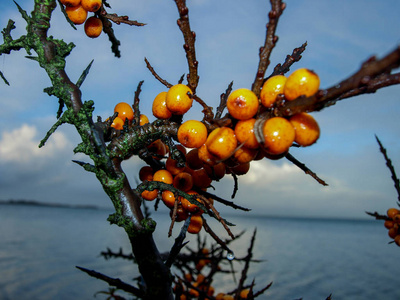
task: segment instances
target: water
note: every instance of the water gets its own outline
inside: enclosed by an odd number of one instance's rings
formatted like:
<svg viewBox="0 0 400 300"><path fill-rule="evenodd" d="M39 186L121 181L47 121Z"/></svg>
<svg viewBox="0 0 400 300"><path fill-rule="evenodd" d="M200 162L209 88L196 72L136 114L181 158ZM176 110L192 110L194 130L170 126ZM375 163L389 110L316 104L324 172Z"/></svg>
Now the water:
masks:
<svg viewBox="0 0 400 300"><path fill-rule="evenodd" d="M232 231L237 234L243 229L248 229L244 237L230 245L237 259L246 255L253 230L257 226L257 236L254 251L254 258L266 260L262 263L252 264L248 280L256 279L256 290L262 288L273 280L273 284L261 299L325 299L331 292L334 300L347 299L400 299L398 270L400 253L400 248L387 244L389 239L382 223L377 221L320 220L308 219L252 217L233 217L227 219L239 225ZM75 268L76 265L101 272L112 277L118 277L128 282L138 273L129 261L117 260L106 261L98 254L109 247L116 252L121 246L127 254L130 247L122 229L109 225L106 219L110 212L105 210L77 209L25 206L0 205L0 299L106 299L104 295L93 296L97 291L108 290L106 284L87 275ZM158 222L155 238L159 245L160 251L165 251L170 248L179 229L177 226L173 238L167 239L169 222L167 217L157 214L153 216ZM216 277L214 285L217 292L229 290L235 286L231 276L223 275ZM216 232L226 238L227 236L220 225L210 222ZM191 245L195 247L195 241L190 241ZM238 274L243 266L239 265Z"/></svg>

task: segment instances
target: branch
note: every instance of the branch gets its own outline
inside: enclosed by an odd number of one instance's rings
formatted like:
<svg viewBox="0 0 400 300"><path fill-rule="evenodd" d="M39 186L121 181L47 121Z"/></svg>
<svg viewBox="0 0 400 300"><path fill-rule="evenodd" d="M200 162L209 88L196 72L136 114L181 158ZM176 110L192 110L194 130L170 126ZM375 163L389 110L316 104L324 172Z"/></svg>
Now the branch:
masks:
<svg viewBox="0 0 400 300"><path fill-rule="evenodd" d="M292 65L296 62L297 62L302 58L301 54L304 52L307 45L307 42L306 42L299 47L294 49L291 55L287 55L287 56L284 63L276 65L272 74L265 79L264 82L269 78L276 75L282 75L286 73L290 70L291 65Z"/></svg>
<svg viewBox="0 0 400 300"><path fill-rule="evenodd" d="M264 46L260 48L260 52L259 54L260 58L258 67L256 75L254 82L252 86L252 91L259 97L263 83L266 70L269 65L270 61L270 55L278 40L278 38L275 33L279 19L282 13L286 6L281 0L271 0L271 10L269 13L269 21L267 27L266 36Z"/></svg>
<svg viewBox="0 0 400 300"><path fill-rule="evenodd" d="M160 77L155 71L153 67L152 67L150 63L147 59L148 58L144 58L147 67L156 79L161 83L168 88L172 87L172 84L171 84L165 80Z"/></svg>
<svg viewBox="0 0 400 300"><path fill-rule="evenodd" d="M308 175L309 175L314 178L317 182L324 186L328 186L328 185L325 181L320 178L313 172L304 164L299 161L293 156L289 153L288 152L285 156L286 158L302 170Z"/></svg>

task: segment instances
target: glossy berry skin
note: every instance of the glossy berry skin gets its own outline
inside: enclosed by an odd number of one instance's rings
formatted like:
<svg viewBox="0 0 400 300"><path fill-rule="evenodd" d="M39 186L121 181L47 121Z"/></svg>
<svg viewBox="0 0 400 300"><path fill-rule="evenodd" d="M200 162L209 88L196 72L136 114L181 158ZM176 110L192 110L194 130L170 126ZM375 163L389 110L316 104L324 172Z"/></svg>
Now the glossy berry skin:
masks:
<svg viewBox="0 0 400 300"><path fill-rule="evenodd" d="M206 142L207 149L212 155L216 156L219 160L223 160L227 158L232 155L237 146L237 140L235 135L234 130L228 127L221 127L213 130L209 135Z"/></svg>
<svg viewBox="0 0 400 300"><path fill-rule="evenodd" d="M159 119L168 119L172 116L172 112L167 108L166 104L166 100L167 92L162 92L157 95L153 101L152 108L152 112L155 117Z"/></svg>
<svg viewBox="0 0 400 300"><path fill-rule="evenodd" d="M195 120L189 120L180 125L177 133L178 141L184 146L190 148L198 148L203 145L206 141L208 133L206 126L202 122Z"/></svg>
<svg viewBox="0 0 400 300"><path fill-rule="evenodd" d="M276 99L279 94L283 94L284 88L287 78L283 75L277 75L269 78L263 85L260 95L261 104L265 107L269 108L270 107L276 102Z"/></svg>
<svg viewBox="0 0 400 300"><path fill-rule="evenodd" d="M149 123L149 120L147 116L143 114L141 114L140 117L139 121L139 125L142 126L145 124Z"/></svg>
<svg viewBox="0 0 400 300"><path fill-rule="evenodd" d="M303 112L293 115L289 120L295 130L295 142L304 147L309 146L315 143L318 139L320 135L320 129L318 124L314 118L308 113Z"/></svg>
<svg viewBox="0 0 400 300"><path fill-rule="evenodd" d="M162 169L157 171L156 171L153 176L153 181L157 181L162 182L169 184L172 184L173 182L173 177L171 173L167 170Z"/></svg>
<svg viewBox="0 0 400 300"><path fill-rule="evenodd" d="M228 96L227 103L227 108L231 116L236 119L241 120L246 120L252 118L257 112L259 106L259 102L257 97L252 91L248 89L242 88L243 89L238 89L234 91Z"/></svg>
<svg viewBox="0 0 400 300"><path fill-rule="evenodd" d="M187 231L192 234L198 234L201 230L203 223L202 217L199 215L193 215L191 218L189 226Z"/></svg>
<svg viewBox="0 0 400 300"><path fill-rule="evenodd" d="M81 4L83 8L89 12L95 12L100 9L100 8L102 4L102 0L81 0Z"/></svg>
<svg viewBox="0 0 400 300"><path fill-rule="evenodd" d="M80 4L81 0L60 0L61 3L66 6L76 6Z"/></svg>
<svg viewBox="0 0 400 300"><path fill-rule="evenodd" d="M197 205L191 203L188 199L181 197L179 197L181 202L182 208L188 212L191 213L193 213L201 211ZM193 191L188 191L187 194L192 195L197 195L199 194ZM196 200L200 202L200 199L196 199Z"/></svg>
<svg viewBox="0 0 400 300"><path fill-rule="evenodd" d="M264 147L268 153L276 155L288 151L289 147L293 144L295 136L295 132L293 127L289 121L284 118L280 117L274 117L265 121L263 125L262 130L264 138Z"/></svg>
<svg viewBox="0 0 400 300"><path fill-rule="evenodd" d="M204 164L210 165L211 166L216 164L218 159L217 157L209 152L207 147L206 144L205 144L198 148L198 157L200 161ZM198 169L202 167L201 165L200 167L196 168L192 168L194 169Z"/></svg>
<svg viewBox="0 0 400 300"><path fill-rule="evenodd" d="M170 191L166 190L162 192L162 200L165 205L170 208L173 208L175 204L175 198L176 200L174 193Z"/></svg>
<svg viewBox="0 0 400 300"><path fill-rule="evenodd" d="M233 156L233 160L238 163L240 164L247 163L253 160L256 156L258 152L257 150L248 148L244 146L243 146L235 150Z"/></svg>
<svg viewBox="0 0 400 300"><path fill-rule="evenodd" d="M193 101L192 96L191 98L192 93L191 89L187 86L183 84L178 84L171 87L167 93L166 98L166 105L169 111L170 111L174 114L179 115L183 115L191 108Z"/></svg>
<svg viewBox="0 0 400 300"><path fill-rule="evenodd" d="M79 25L84 23L86 21L88 13L87 12L81 5L76 5L78 6L67 6L65 9L65 11L68 17L75 25Z"/></svg>
<svg viewBox="0 0 400 300"><path fill-rule="evenodd" d="M114 109L114 113L117 112L118 112L118 117L122 119L125 123L126 118L127 119L130 121L132 121L134 117L134 113L132 107L132 106L127 103L123 102L121 102L117 104Z"/></svg>
<svg viewBox="0 0 400 300"><path fill-rule="evenodd" d="M111 125L111 127L112 127L118 130L122 130L124 125L124 121L121 118L118 117L114 118L114 119Z"/></svg>
<svg viewBox="0 0 400 300"><path fill-rule="evenodd" d="M101 34L103 29L103 25L102 21L98 18L94 16L92 16L87 19L84 26L85 33L88 37L93 38L97 38Z"/></svg>
<svg viewBox="0 0 400 300"><path fill-rule="evenodd" d="M252 118L247 120L242 120L237 123L234 130L235 132L236 137L239 144L244 144L244 146L250 149L258 149L260 145L259 144L254 133L254 125L256 121L256 119Z"/></svg>
<svg viewBox="0 0 400 300"><path fill-rule="evenodd" d="M314 95L318 91L320 83L319 76L314 72L306 68L302 68L295 71L287 78L284 89L284 95L287 100L291 101L303 95L307 97Z"/></svg>

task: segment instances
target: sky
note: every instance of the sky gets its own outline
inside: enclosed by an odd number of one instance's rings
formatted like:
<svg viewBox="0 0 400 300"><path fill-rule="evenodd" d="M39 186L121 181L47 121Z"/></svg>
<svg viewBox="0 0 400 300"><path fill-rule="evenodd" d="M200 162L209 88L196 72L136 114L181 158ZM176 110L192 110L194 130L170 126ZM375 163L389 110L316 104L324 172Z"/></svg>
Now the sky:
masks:
<svg viewBox="0 0 400 300"><path fill-rule="evenodd" d="M252 209L251 213L284 216L366 218L365 211L384 212L395 205L397 197L389 173L375 139L375 134L381 139L396 167L400 171L400 149L398 116L400 112L400 85L383 89L372 95L364 95L342 101L313 115L321 127L321 138L311 147L290 150L292 154L327 182L330 186L323 187L287 160L253 162L248 174L239 178L239 190L234 201L238 204ZM91 204L111 208L111 203L94 176L72 162L73 159L91 161L82 155L74 155L72 150L80 139L72 126L64 125L53 134L44 148L39 149L38 144L55 121L59 102L42 91L51 84L45 73L36 62L26 59L26 52L22 51L0 56L0 69L10 83L10 87L0 82L0 199L23 199L72 204ZM183 46L183 37L176 24L178 13L173 1L150 0L144 1L123 1L109 0L113 12L147 24L143 27L112 26L121 42L121 58L115 58L110 49L110 43L104 34L95 40L86 37L81 26L73 30L56 7L51 23L50 35L77 45L67 60L66 70L72 81L76 81L89 62L94 59L92 70L81 88L83 100L95 100L95 115L104 119L112 115L115 104L121 101L132 102L138 82L144 80L141 95L141 111L152 120L151 105L155 95L167 89L151 75L144 62L145 56L161 77L172 83L178 82L181 75L188 72ZM400 44L399 2L394 0L380 1L335 1L334 7L331 1L308 0L304 1L286 0L287 6L278 24L277 33L279 40L272 54L268 74L295 48L307 41L308 45L301 61L292 66L291 71L303 67L314 70L321 77L321 88L330 87L358 70L362 62L372 55L382 57ZM188 4L191 27L196 33L196 53L199 64L200 83L196 93L211 106L217 107L220 95L232 80L235 88L250 88L255 76L258 63L258 48L263 45L270 4L265 0L189 0ZM15 39L23 33L26 25L12 0L3 0L0 4L0 26L4 28L10 18L17 22L12 35ZM227 177L215 185L217 196L230 200L233 188L233 178ZM135 157L122 165L134 187L139 168L144 164ZM184 119L201 119L201 107L195 103ZM21 7L31 13L33 6L33 0L18 0ZM216 207L225 214L236 213L229 208Z"/></svg>

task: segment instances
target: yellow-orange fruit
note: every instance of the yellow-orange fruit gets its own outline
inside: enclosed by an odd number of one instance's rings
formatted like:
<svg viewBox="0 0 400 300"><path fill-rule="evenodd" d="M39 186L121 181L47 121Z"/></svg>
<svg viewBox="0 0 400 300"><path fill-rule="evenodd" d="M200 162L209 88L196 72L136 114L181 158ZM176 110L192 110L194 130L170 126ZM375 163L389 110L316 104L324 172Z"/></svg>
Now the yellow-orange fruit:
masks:
<svg viewBox="0 0 400 300"><path fill-rule="evenodd" d="M65 9L65 11L68 17L75 25L79 25L84 23L86 21L88 13L87 12L80 4L76 6L67 6Z"/></svg>
<svg viewBox="0 0 400 300"><path fill-rule="evenodd" d="M384 223L385 228L389 229L394 227L394 222L390 220L386 220Z"/></svg>
<svg viewBox="0 0 400 300"><path fill-rule="evenodd" d="M166 100L167 92L166 93L165 91L158 94L153 101L152 108L152 112L155 117L159 119L168 119L172 116L172 112L167 108L166 104Z"/></svg>
<svg viewBox="0 0 400 300"><path fill-rule="evenodd" d="M158 193L158 189L157 191L156 189L151 191L147 190L143 191L141 195L144 199L150 201L154 200L157 197Z"/></svg>
<svg viewBox="0 0 400 300"><path fill-rule="evenodd" d="M175 198L176 200L174 193L170 191L166 190L162 192L162 200L165 205L170 208L173 208L175 203Z"/></svg>
<svg viewBox="0 0 400 300"><path fill-rule="evenodd" d="M139 123L141 127L142 126L150 122L149 121L149 120L147 116L143 114L140 115L140 119Z"/></svg>
<svg viewBox="0 0 400 300"><path fill-rule="evenodd" d="M206 144L205 144L198 148L198 157L202 163L209 165L215 165L217 162L218 158L214 155L209 152L207 147ZM198 169L197 167L196 169Z"/></svg>
<svg viewBox="0 0 400 300"><path fill-rule="evenodd" d="M177 163L178 162L170 157L168 157L165 164L165 168L174 176L184 171L185 170L185 166L181 167L178 167Z"/></svg>
<svg viewBox="0 0 400 300"><path fill-rule="evenodd" d="M177 133L178 141L184 146L190 148L198 148L203 145L206 141L208 132L206 126L202 122L195 120L189 120L180 125Z"/></svg>
<svg viewBox="0 0 400 300"><path fill-rule="evenodd" d="M81 0L81 4L84 9L90 12L95 12L100 9L100 8L102 4L102 0Z"/></svg>
<svg viewBox="0 0 400 300"><path fill-rule="evenodd" d="M252 149L258 149L260 145L259 144L254 133L254 125L257 119L251 118L247 120L242 120L238 122L237 123L234 130L235 132L236 137L239 144L244 144L247 148Z"/></svg>
<svg viewBox="0 0 400 300"><path fill-rule="evenodd" d="M237 140L234 132L231 128L227 127L220 127L213 130L209 135L206 142L207 149L210 153L218 158L218 159L223 160L227 158L232 155L237 146Z"/></svg>
<svg viewBox="0 0 400 300"><path fill-rule="evenodd" d="M228 96L227 103L227 108L231 116L239 120L246 120L253 117L257 113L259 102L257 96L249 89L242 88L234 91Z"/></svg>
<svg viewBox="0 0 400 300"><path fill-rule="evenodd" d="M233 156L233 160L238 163L240 164L247 163L253 160L256 156L258 152L258 151L254 149L250 149L244 146L243 146L235 150Z"/></svg>
<svg viewBox="0 0 400 300"><path fill-rule="evenodd" d="M111 125L111 127L112 127L118 130L122 130L124 125L124 121L121 118L118 117L114 118L114 119Z"/></svg>
<svg viewBox="0 0 400 300"><path fill-rule="evenodd" d="M288 151L289 147L293 144L295 136L295 132L293 127L289 121L284 118L280 117L274 117L265 121L262 128L264 139L264 147L268 153L276 155L281 154Z"/></svg>
<svg viewBox="0 0 400 300"><path fill-rule="evenodd" d="M388 231L389 238L390 236L393 239L399 234L398 229L399 228L394 227L392 229L391 227Z"/></svg>
<svg viewBox="0 0 400 300"><path fill-rule="evenodd" d="M97 38L101 34L103 29L103 25L102 21L98 17L92 16L87 19L84 26L85 33L88 37L93 38Z"/></svg>
<svg viewBox="0 0 400 300"><path fill-rule="evenodd" d="M166 105L168 109L174 114L178 115L182 115L188 111L191 107L193 102L191 89L187 86L183 84L178 84L171 87L167 93L166 98Z"/></svg>
<svg viewBox="0 0 400 300"><path fill-rule="evenodd" d="M167 153L167 149L165 144L159 139L152 143L147 147L149 151L153 153L153 158L159 160L163 158Z"/></svg>
<svg viewBox="0 0 400 300"><path fill-rule="evenodd" d="M243 289L245 290L241 290L240 294L240 298L243 299L247 299L250 292L250 290L248 289Z"/></svg>
<svg viewBox="0 0 400 300"><path fill-rule="evenodd" d="M279 94L283 94L284 88L287 78L283 75L277 75L271 77L266 81L264 82L260 95L261 104L265 107L269 108L270 107L275 103L276 99Z"/></svg>
<svg viewBox="0 0 400 300"><path fill-rule="evenodd" d="M157 181L162 182L169 184L172 184L173 180L173 177L171 173L167 170L162 169L157 171L156 171L153 176L153 181Z"/></svg>
<svg viewBox="0 0 400 300"><path fill-rule="evenodd" d="M190 213L194 213L199 212L201 211L197 205L191 203L188 199L181 197L179 197L179 199L181 203L183 209ZM190 195L196 195L199 194L193 191L188 191L190 192L186 192ZM200 202L201 202L200 199L195 199Z"/></svg>
<svg viewBox="0 0 400 300"><path fill-rule="evenodd" d="M134 113L131 105L125 102L121 102L117 104L116 105L114 108L114 113L117 112L118 112L118 117L122 119L125 123L126 118L127 119L130 121L132 121L134 117Z"/></svg>
<svg viewBox="0 0 400 300"><path fill-rule="evenodd" d="M199 215L193 215L191 218L189 226L187 231L192 234L196 234L199 233L202 227L203 223L202 217Z"/></svg>
<svg viewBox="0 0 400 300"><path fill-rule="evenodd" d="M387 216L392 219L393 219L394 216L400 213L400 211L398 209L394 208L389 208L387 211Z"/></svg>
<svg viewBox="0 0 400 300"><path fill-rule="evenodd" d="M286 99L290 101L295 99L303 95L307 97L314 95L318 91L320 83L319 76L314 72L310 70L305 68L301 68L293 72L287 79L284 88L284 94Z"/></svg>
<svg viewBox="0 0 400 300"><path fill-rule="evenodd" d="M61 3L66 6L76 6L80 4L81 2L81 0L60 0Z"/></svg>
<svg viewBox="0 0 400 300"><path fill-rule="evenodd" d="M315 143L318 139L320 135L320 129L318 124L314 118L310 114L303 112L295 114L289 120L293 127L295 131L295 142L302 146L309 146Z"/></svg>

